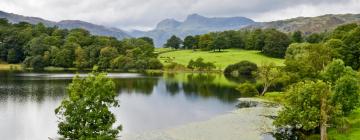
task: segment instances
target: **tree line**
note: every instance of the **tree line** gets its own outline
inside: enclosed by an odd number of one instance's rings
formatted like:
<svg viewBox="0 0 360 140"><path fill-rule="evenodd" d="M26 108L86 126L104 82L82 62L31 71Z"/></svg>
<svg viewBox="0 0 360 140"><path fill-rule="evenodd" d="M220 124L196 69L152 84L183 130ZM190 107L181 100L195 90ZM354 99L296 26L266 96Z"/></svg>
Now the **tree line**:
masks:
<svg viewBox="0 0 360 140"><path fill-rule="evenodd" d="M0 19L0 59L8 63L22 63L27 67L37 70L41 70L45 67L50 66L68 68L73 68L84 69L96 66L102 69L117 69L121 70L138 69L158 69L162 67L162 65L154 52L154 45L152 39L147 37L126 39L120 41L113 37L99 36L91 35L88 30L80 29L71 29L73 30L60 29L57 27L46 27L41 23L34 25L24 22L14 24L10 23L5 19Z"/></svg>
<svg viewBox="0 0 360 140"><path fill-rule="evenodd" d="M224 49L232 48L236 48L250 50L259 50L264 54L271 57L277 57L282 58L285 56L285 52L288 46L292 43L299 43L304 42L317 43L321 41L324 37L326 33L315 33L306 35L299 31L291 33L286 33L279 31L275 29L245 29L243 30L232 30L220 32L213 32L205 34L192 36L190 35L185 37L184 40L174 35L169 38L164 46L176 49L198 49L206 51L210 51L211 50L216 51L220 51Z"/></svg>

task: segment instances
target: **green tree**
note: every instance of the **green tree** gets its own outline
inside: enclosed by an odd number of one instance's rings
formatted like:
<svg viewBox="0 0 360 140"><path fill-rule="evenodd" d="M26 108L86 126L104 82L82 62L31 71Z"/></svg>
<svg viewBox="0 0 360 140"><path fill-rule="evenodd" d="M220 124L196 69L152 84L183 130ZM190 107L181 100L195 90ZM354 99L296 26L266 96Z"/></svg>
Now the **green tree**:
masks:
<svg viewBox="0 0 360 140"><path fill-rule="evenodd" d="M200 57L201 58L197 58L195 61L191 60L189 62L187 66L189 68L195 70L201 70L199 71L206 70L211 70L215 68L216 68L214 64L210 62L204 62L204 59Z"/></svg>
<svg viewBox="0 0 360 140"><path fill-rule="evenodd" d="M343 41L346 45L346 48L343 49L344 58L343 59L346 65L350 66L354 69L358 70L360 67L360 31L360 27L358 27L352 30L344 36Z"/></svg>
<svg viewBox="0 0 360 140"><path fill-rule="evenodd" d="M320 127L321 131L321 139L327 139L327 130L329 119L337 113L335 108L330 105L331 93L330 86L322 81L315 81L317 82L309 81L304 82L300 82L290 87L286 92L286 103L283 109L279 112L278 117L273 123L278 127L285 127L290 126L298 130L304 130L308 131Z"/></svg>
<svg viewBox="0 0 360 140"><path fill-rule="evenodd" d="M185 38L183 44L184 48L187 49L195 49L196 48L196 44L197 42L196 38L192 36L188 36L186 37Z"/></svg>
<svg viewBox="0 0 360 140"><path fill-rule="evenodd" d="M219 52L226 47L227 43L226 45L226 39L224 35L218 34L217 34L214 39L212 45L211 43L211 47L214 51L218 50Z"/></svg>
<svg viewBox="0 0 360 140"><path fill-rule="evenodd" d="M87 68L89 67L88 62L88 58L87 54L84 49L80 48L82 47L77 47L75 50L75 67L82 69L83 68Z"/></svg>
<svg viewBox="0 0 360 140"><path fill-rule="evenodd" d="M265 44L262 50L262 54L263 53L266 55L273 57L284 57L285 55L285 53L290 43L290 41L289 37L285 34L274 29L270 29L265 32Z"/></svg>
<svg viewBox="0 0 360 140"><path fill-rule="evenodd" d="M338 59L331 62L324 70L321 74L322 78L323 79L332 85L333 89L333 92L332 103L334 106L338 105L344 115L347 115L351 113L355 108L359 106L360 78L356 71L354 71L351 67L347 66L345 66L344 62L342 60Z"/></svg>
<svg viewBox="0 0 360 140"><path fill-rule="evenodd" d="M179 46L182 44L182 40L178 37L174 35L170 37L167 41L165 45L166 47L175 48L173 49L178 49L182 46Z"/></svg>
<svg viewBox="0 0 360 140"><path fill-rule="evenodd" d="M285 61L285 70L292 74L293 77L297 79L311 79L318 78L320 72L331 62L334 57L333 50L325 45L321 44L299 43L295 43L290 45L286 52Z"/></svg>
<svg viewBox="0 0 360 140"><path fill-rule="evenodd" d="M58 125L58 133L67 139L78 139L82 140L89 139L115 139L121 130L121 126L114 128L112 127L116 120L115 115L110 112L110 107L119 107L118 100L115 99L116 95L115 86L114 82L110 79L106 77L106 74L93 74L84 79L78 76L74 77L72 82L68 88L68 93L69 97L62 101L61 105L57 108L56 108L55 112L58 117L60 122Z"/></svg>
<svg viewBox="0 0 360 140"><path fill-rule="evenodd" d="M72 54L71 50L66 49L62 49L60 50L56 53L52 62L53 65L56 66L61 67L68 68L73 66L73 59L71 58Z"/></svg>
<svg viewBox="0 0 360 140"><path fill-rule="evenodd" d="M263 96L264 96L267 91L269 88L269 87L273 85L276 80L280 78L282 74L280 70L278 69L274 63L264 63L259 67L258 74L259 79L263 84L263 89L260 95Z"/></svg>
<svg viewBox="0 0 360 140"><path fill-rule="evenodd" d="M104 47L106 48L102 48L100 52L99 61L98 63L99 67L103 69L110 68L110 64L112 60L116 58L118 55L117 49L112 47Z"/></svg>
<svg viewBox="0 0 360 140"><path fill-rule="evenodd" d="M16 63L17 61L16 55L16 51L13 49L9 49L7 55L7 59L8 63Z"/></svg>
<svg viewBox="0 0 360 140"><path fill-rule="evenodd" d="M154 46L154 42L152 38L148 37L142 37L138 38L141 39L145 41L151 45Z"/></svg>
<svg viewBox="0 0 360 140"><path fill-rule="evenodd" d="M38 71L40 71L44 69L45 65L44 61L42 56L38 55L33 57L28 58L29 64L30 62L29 66L33 68L33 70Z"/></svg>
<svg viewBox="0 0 360 140"><path fill-rule="evenodd" d="M199 38L199 44L198 44L200 49L203 50L211 50L212 45L213 41L213 37L209 34L203 34L205 35L201 35Z"/></svg>
<svg viewBox="0 0 360 140"><path fill-rule="evenodd" d="M300 31L295 31L292 35L291 40L292 38L292 42L297 43L302 43L303 41L302 32Z"/></svg>
<svg viewBox="0 0 360 140"><path fill-rule="evenodd" d="M322 35L318 33L313 33L311 34L306 37L306 41L309 43L320 43L323 39L323 35Z"/></svg>
<svg viewBox="0 0 360 140"><path fill-rule="evenodd" d="M252 50L262 50L265 44L265 37L266 37L262 29L256 29L248 33L247 34L245 45L245 49Z"/></svg>

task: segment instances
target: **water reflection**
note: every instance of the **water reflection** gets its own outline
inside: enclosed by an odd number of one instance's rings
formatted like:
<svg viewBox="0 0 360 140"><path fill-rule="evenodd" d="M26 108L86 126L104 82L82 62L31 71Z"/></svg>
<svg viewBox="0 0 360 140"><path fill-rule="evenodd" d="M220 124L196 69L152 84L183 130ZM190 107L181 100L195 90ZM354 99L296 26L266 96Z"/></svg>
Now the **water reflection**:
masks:
<svg viewBox="0 0 360 140"><path fill-rule="evenodd" d="M205 120L217 115L225 113L234 109L237 103L237 98L241 96L232 86L233 83L228 81L223 75L185 74L168 74L151 76L139 74L109 74L116 84L116 90L119 91L120 108L113 109L119 123L123 124L125 133L167 128L195 121ZM75 75L71 73L10 73L0 72L0 135L1 139L47 139L47 137L56 137L57 125L57 119L54 113L54 109L59 105L62 99L66 97L66 87L71 81L71 77Z"/></svg>

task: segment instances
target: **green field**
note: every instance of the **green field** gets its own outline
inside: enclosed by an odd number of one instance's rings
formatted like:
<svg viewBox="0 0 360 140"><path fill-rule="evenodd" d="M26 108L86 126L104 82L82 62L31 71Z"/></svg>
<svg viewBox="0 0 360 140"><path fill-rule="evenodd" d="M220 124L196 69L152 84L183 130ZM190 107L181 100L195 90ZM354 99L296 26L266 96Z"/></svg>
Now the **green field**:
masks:
<svg viewBox="0 0 360 140"><path fill-rule="evenodd" d="M233 49L227 49L221 52L204 51L182 50L172 51L168 52L163 52L164 50L165 49L161 49L158 51L163 53L159 53L159 58L161 62L165 65L169 64L169 62L175 62L186 66L191 59L195 60L196 59L200 57L204 59L207 62L214 62L217 67L217 69L225 69L225 67L231 64L233 64L243 60L247 60L255 63L259 65L264 62L273 62L279 66L283 66L284 64L284 59L273 58L265 56L260 53L260 51L247 50Z"/></svg>

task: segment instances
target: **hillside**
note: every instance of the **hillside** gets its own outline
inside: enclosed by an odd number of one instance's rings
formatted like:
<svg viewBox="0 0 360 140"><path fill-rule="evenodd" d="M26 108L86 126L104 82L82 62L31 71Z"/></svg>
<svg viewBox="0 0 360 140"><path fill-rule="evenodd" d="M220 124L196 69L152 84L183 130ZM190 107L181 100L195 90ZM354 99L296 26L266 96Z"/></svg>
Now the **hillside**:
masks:
<svg viewBox="0 0 360 140"><path fill-rule="evenodd" d="M330 30L342 24L351 23L353 22L360 23L360 14L337 14L339 15L327 14L329 15L325 15L316 17L299 17L291 19L274 21L270 22L259 22L253 25L251 25L245 28L274 28L280 30L280 31L289 32L297 31L298 30L303 32L306 34L317 32L329 31Z"/></svg>
<svg viewBox="0 0 360 140"><path fill-rule="evenodd" d="M91 33L95 35L112 36L121 39L125 38L130 37L128 34L121 30L116 28L110 28L103 26L94 24L87 22L76 20L65 20L57 22L51 21L36 17L30 17L9 13L5 13L7 12L0 11L0 18L4 18L8 20L9 22L14 23L23 22L27 22L33 24L42 23L48 27L57 26L63 29L83 28L87 30Z"/></svg>
<svg viewBox="0 0 360 140"><path fill-rule="evenodd" d="M264 62L273 62L276 64L281 66L284 65L284 59L272 58L263 55L258 51L248 50L232 49L228 49L222 52L201 51L185 50L169 51L162 49L156 51L160 52L158 57L163 64L167 66L169 60L186 66L191 59L195 60L196 59L200 57L204 59L204 61L208 62L212 62L216 64L217 69L225 69L225 67L231 64L233 64L243 60L247 60L255 63L259 65Z"/></svg>
<svg viewBox="0 0 360 140"><path fill-rule="evenodd" d="M178 21L174 19L166 19L158 23L155 29L145 32L140 31L136 30L128 33L135 37L147 36L153 38L156 46L161 47L166 41L170 36L174 35L178 36L182 38L186 37L188 35L197 35L216 31L235 30L255 23L254 21L248 18L242 17L214 17L210 18L196 14L192 14L187 17L185 21Z"/></svg>

